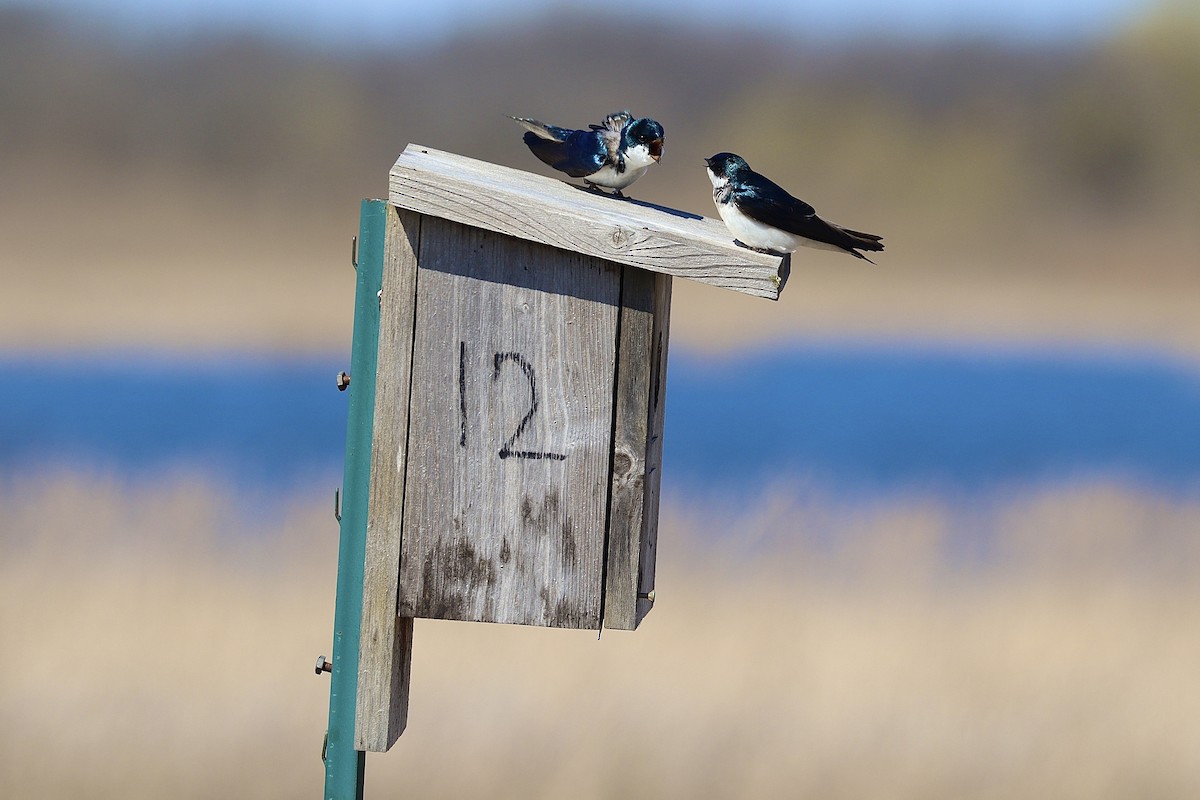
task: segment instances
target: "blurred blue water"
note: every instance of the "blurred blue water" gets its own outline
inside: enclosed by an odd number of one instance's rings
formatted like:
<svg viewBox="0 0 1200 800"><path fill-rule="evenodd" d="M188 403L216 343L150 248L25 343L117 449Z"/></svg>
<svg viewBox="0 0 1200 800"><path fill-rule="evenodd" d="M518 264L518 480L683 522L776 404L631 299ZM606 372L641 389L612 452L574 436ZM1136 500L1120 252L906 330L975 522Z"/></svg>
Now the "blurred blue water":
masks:
<svg viewBox="0 0 1200 800"><path fill-rule="evenodd" d="M772 349L754 355L717 359L681 354L671 362L664 476L675 474L694 485L740 492L782 476L803 477L821 485L868 491L929 488L959 492L1012 484L1112 477L1171 491L1200 489L1200 371L1180 363L1133 353L1125 356L841 346Z"/></svg>
<svg viewBox="0 0 1200 800"><path fill-rule="evenodd" d="M845 492L873 492L932 487L949 491L970 491L1005 484L1111 475L1170 491L1200 489L1200 373L1180 363L1147 357L983 352L841 345L780 347L721 359L674 351L668 377L664 483L668 491L737 493L783 479L797 479ZM334 486L340 477L347 396L335 390L333 377L347 362L342 356L193 358L138 355L43 359L0 353L0 477L66 466L138 478L178 469L207 471L253 491L292 489L320 480Z"/></svg>
<svg viewBox="0 0 1200 800"><path fill-rule="evenodd" d="M195 357L134 354L116 354L104 357L40 359L0 355L4 389L0 396L0 475L62 467L107 472L130 478L152 477L176 469L213 474L250 490L292 489L317 479L336 482L340 477L345 428L346 396L335 389L334 375L349 362L342 357Z"/></svg>

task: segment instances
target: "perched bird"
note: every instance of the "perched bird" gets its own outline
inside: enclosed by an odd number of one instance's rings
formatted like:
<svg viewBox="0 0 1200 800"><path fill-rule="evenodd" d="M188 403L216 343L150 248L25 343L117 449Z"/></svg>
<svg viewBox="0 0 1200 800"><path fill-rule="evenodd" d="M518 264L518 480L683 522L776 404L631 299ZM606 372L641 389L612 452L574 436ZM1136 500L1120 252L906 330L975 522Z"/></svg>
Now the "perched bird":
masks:
<svg viewBox="0 0 1200 800"><path fill-rule="evenodd" d="M664 143L664 132L660 123L648 118L634 119L630 112L622 111L608 115L600 125L590 125L588 130L573 130L546 124L534 119L510 117L525 128L524 142L541 161L571 177L582 178L589 189L600 187L614 190L615 197L624 197L621 191L642 176L650 166L661 159Z"/></svg>
<svg viewBox="0 0 1200 800"><path fill-rule="evenodd" d="M778 185L751 169L744 159L732 153L722 152L704 160L713 186L713 197L719 214L737 241L751 249L773 253L790 253L803 246L846 252L870 262L859 250L883 251L882 237L841 227L820 219L811 205L792 196Z"/></svg>

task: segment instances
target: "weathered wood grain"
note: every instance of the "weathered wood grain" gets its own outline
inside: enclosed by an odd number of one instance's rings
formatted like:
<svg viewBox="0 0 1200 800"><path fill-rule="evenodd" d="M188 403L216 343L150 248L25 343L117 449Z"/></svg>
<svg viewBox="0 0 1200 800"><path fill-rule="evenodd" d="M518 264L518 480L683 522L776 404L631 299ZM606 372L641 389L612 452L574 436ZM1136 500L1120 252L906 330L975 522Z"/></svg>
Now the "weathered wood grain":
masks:
<svg viewBox="0 0 1200 800"><path fill-rule="evenodd" d="M400 559L407 451L409 401L418 249L422 218L419 214L389 206L384 253L375 412L364 575L354 749L384 753L396 740L406 726L413 620L398 617L398 570Z"/></svg>
<svg viewBox="0 0 1200 800"><path fill-rule="evenodd" d="M624 201L581 190L559 180L410 144L399 157L391 171L390 202L400 207L610 261L698 281L752 295L777 299L786 281L785 257L758 253L735 245L724 224L717 220L635 201Z"/></svg>
<svg viewBox="0 0 1200 800"><path fill-rule="evenodd" d="M654 401L660 396L653 383L658 362L655 337L658 288L660 282L669 286L672 277L624 266L615 394L615 407L608 533L604 627L631 630L639 624L638 597L642 582L653 584L653 564L647 573L642 564L644 547L652 548L657 529L657 510L649 508L647 492L657 493L660 472L652 462L653 446Z"/></svg>
<svg viewBox="0 0 1200 800"><path fill-rule="evenodd" d="M400 572L399 609L400 615L596 629L600 622L620 266L433 217L424 217L421 226L407 479Z"/></svg>

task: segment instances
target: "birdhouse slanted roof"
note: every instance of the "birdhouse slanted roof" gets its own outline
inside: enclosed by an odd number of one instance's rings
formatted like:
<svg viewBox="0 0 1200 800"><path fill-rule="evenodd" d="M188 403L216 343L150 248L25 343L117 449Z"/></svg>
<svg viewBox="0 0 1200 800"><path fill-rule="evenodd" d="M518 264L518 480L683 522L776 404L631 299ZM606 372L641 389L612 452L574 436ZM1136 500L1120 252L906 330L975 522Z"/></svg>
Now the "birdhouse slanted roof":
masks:
<svg viewBox="0 0 1200 800"><path fill-rule="evenodd" d="M755 296L777 300L785 284L789 264L786 256L765 254L736 245L721 221L648 203L602 196L551 178L410 143L390 170L390 203L404 209L623 264L685 278Z"/></svg>

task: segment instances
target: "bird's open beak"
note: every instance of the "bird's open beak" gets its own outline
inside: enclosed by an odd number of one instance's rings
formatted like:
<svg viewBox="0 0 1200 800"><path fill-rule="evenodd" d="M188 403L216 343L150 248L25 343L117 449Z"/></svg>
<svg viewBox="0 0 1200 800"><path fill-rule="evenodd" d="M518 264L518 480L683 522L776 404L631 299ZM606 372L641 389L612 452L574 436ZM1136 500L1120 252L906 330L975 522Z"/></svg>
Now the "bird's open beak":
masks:
<svg viewBox="0 0 1200 800"><path fill-rule="evenodd" d="M662 155L664 144L663 139L657 139L649 142L649 149L650 155L656 162L660 161Z"/></svg>

